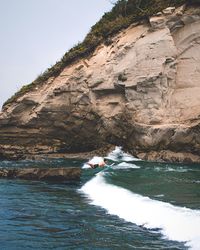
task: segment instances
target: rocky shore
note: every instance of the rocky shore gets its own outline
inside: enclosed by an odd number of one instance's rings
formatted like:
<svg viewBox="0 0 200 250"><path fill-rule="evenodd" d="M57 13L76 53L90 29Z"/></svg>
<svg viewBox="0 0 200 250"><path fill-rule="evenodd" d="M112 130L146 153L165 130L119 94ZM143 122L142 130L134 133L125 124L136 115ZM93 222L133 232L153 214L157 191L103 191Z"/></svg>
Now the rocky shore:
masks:
<svg viewBox="0 0 200 250"><path fill-rule="evenodd" d="M200 8L185 5L178 8L170 7L149 18L148 22L133 23L130 27L122 31L110 40L109 44L102 43L88 59L82 59L65 68L58 76L50 78L39 86L10 103L5 105L0 115L0 159L26 159L43 156L50 157L74 155L88 155L92 152L106 152L114 145L119 145L135 156L146 160L181 162L200 162L200 53Z"/></svg>
<svg viewBox="0 0 200 250"><path fill-rule="evenodd" d="M19 169L13 168L15 169L9 168L11 169L5 168L1 168L0 171L0 178L17 179L31 180L35 180L56 181L62 182L63 181L75 181L80 180L81 170L80 168L70 167L72 168L17 168Z"/></svg>

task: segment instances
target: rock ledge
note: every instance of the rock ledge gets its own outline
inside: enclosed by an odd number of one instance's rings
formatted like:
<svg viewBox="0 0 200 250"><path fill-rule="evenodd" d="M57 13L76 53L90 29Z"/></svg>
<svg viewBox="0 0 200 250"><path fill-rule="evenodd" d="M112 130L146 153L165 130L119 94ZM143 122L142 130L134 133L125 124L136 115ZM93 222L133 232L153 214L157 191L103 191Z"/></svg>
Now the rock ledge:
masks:
<svg viewBox="0 0 200 250"><path fill-rule="evenodd" d="M20 179L29 180L37 180L56 181L72 181L79 180L80 178L81 173L81 169L76 167L71 167L69 168L46 168L40 169L42 168L37 168L15 169L17 168L12 169L4 168L0 169L0 178L16 179L16 178Z"/></svg>

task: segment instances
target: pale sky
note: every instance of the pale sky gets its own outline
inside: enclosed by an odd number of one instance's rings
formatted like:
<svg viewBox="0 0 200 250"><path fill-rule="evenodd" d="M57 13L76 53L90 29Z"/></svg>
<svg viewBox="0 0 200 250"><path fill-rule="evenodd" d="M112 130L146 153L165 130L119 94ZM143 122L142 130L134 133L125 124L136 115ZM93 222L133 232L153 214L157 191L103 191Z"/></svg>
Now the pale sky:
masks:
<svg viewBox="0 0 200 250"><path fill-rule="evenodd" d="M96 23L104 13L110 10L113 7L109 0L0 0L0 106L23 85L30 83L40 74L46 69L51 66L63 56L67 50L82 40L89 31L92 25Z"/></svg>

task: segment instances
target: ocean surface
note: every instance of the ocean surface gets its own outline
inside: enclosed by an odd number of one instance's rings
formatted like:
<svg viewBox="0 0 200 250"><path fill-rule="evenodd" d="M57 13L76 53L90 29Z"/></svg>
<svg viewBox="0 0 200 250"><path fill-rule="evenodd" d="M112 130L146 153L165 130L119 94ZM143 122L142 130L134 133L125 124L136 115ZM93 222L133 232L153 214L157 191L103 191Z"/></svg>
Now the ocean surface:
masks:
<svg viewBox="0 0 200 250"><path fill-rule="evenodd" d="M16 180L0 180L0 249L6 250L31 249L142 249L200 249L200 165L163 164L140 161L122 152L119 147L108 156L109 166L101 170L86 168L83 160L55 160L10 162L6 161L0 161L0 167L83 167L81 180L70 184L62 183Z"/></svg>

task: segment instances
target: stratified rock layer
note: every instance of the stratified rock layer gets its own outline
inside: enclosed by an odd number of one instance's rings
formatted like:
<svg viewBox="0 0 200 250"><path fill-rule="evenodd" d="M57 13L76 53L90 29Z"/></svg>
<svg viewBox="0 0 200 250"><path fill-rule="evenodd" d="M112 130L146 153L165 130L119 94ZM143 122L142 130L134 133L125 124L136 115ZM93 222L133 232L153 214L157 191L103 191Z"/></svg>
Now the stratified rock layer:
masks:
<svg viewBox="0 0 200 250"><path fill-rule="evenodd" d="M71 181L80 180L81 170L80 168L74 168L70 167L72 168L26 168L11 169L13 168L7 169L4 168L0 169L0 178L16 179L35 180L57 181Z"/></svg>
<svg viewBox="0 0 200 250"><path fill-rule="evenodd" d="M134 24L120 33L112 39L112 44L99 46L90 58L78 62L65 68L58 77L51 78L41 86L19 98L11 104L5 106L0 116L0 158L23 158L37 154L69 153L86 152L94 150L110 145L121 145L136 156L144 159L178 161L200 161L200 141L199 137L200 125L200 9L191 7L187 9L183 6L179 9L171 8L167 9L157 15L150 18L149 23Z"/></svg>

